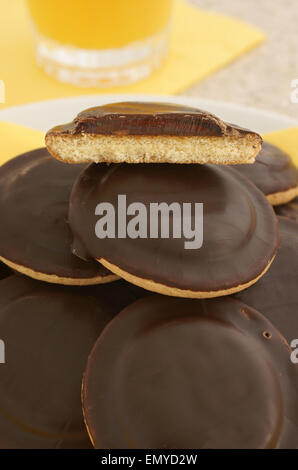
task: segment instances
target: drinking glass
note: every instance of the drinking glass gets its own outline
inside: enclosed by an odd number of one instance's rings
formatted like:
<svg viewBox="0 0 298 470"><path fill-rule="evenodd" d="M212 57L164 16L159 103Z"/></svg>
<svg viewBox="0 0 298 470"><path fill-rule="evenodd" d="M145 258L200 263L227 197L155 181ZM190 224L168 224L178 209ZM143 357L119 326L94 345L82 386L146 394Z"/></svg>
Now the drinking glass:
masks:
<svg viewBox="0 0 298 470"><path fill-rule="evenodd" d="M37 60L47 73L64 82L68 82L80 86L94 86L98 87L111 86L130 83L150 75L152 71L160 66L168 51L168 37L171 12L173 0L27 0L28 9L30 14L36 46L36 54Z"/></svg>

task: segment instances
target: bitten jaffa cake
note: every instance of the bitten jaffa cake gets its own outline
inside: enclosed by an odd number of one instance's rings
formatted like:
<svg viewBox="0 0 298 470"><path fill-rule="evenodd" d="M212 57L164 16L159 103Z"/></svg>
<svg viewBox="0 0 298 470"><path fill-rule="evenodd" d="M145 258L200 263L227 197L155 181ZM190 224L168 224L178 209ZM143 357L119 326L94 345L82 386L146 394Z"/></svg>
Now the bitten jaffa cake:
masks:
<svg viewBox="0 0 298 470"><path fill-rule="evenodd" d="M229 164L252 163L261 149L262 139L258 134L231 124L226 123L212 114L195 108L174 104L131 102L124 102L105 105L88 109L82 112L69 124L57 126L49 131L46 136L46 145L52 156L63 161L71 163L93 162L162 163L204 163Z"/></svg>

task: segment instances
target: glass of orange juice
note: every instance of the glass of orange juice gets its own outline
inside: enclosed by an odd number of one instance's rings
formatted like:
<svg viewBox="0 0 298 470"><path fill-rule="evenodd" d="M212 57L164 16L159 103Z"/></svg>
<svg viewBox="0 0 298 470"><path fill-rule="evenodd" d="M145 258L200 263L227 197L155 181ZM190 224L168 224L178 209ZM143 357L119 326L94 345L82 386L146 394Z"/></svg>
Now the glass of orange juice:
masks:
<svg viewBox="0 0 298 470"><path fill-rule="evenodd" d="M173 0L27 0L28 8L32 21L36 43L36 54L38 63L44 68L47 73L54 76L61 81L72 83L79 86L110 86L134 82L149 75L154 69L159 67L167 53L169 25Z"/></svg>

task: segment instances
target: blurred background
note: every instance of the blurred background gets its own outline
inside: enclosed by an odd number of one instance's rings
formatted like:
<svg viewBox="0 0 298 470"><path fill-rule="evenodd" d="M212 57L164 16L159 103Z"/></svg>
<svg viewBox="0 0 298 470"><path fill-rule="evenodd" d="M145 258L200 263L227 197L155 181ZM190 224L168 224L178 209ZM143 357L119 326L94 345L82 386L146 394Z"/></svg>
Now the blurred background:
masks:
<svg viewBox="0 0 298 470"><path fill-rule="evenodd" d="M124 93L141 94L184 95L230 102L270 110L298 118L298 104L292 101L294 82L298 78L297 55L297 35L298 13L297 0L175 0L42 0L0 0L2 13L0 20L0 110L6 107L43 100L90 94Z"/></svg>
<svg viewBox="0 0 298 470"><path fill-rule="evenodd" d="M298 78L298 38L297 34L298 14L298 5L296 0L191 0L191 2L199 7L235 17L258 27L266 33L267 39L263 44L227 67L215 73L206 80L193 86L186 94L191 95L225 100L263 108L283 113L298 119L298 104L291 103L291 81Z"/></svg>

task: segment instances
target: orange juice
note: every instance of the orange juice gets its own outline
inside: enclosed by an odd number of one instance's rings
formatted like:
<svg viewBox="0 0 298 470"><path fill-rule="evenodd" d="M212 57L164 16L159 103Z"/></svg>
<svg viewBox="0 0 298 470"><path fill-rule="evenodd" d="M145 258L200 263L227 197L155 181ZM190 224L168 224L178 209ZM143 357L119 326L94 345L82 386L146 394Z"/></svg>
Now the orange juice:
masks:
<svg viewBox="0 0 298 470"><path fill-rule="evenodd" d="M62 44L66 44L83 49L106 49L119 48L133 42L143 40L163 30L169 19L172 4L172 0L27 0L30 13L38 33L42 36L56 41Z"/></svg>

